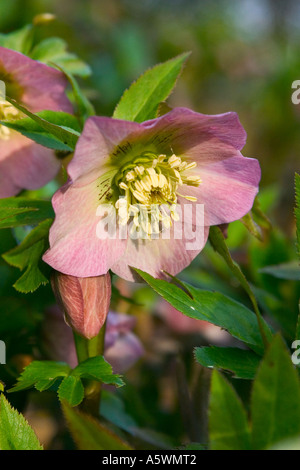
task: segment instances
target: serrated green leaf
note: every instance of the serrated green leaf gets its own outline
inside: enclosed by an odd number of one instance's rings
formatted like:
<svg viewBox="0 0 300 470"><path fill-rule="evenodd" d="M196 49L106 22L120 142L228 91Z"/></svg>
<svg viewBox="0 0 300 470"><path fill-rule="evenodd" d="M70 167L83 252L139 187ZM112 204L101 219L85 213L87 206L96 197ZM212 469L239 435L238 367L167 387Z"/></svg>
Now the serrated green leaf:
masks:
<svg viewBox="0 0 300 470"><path fill-rule="evenodd" d="M63 142L44 129L38 122L34 121L30 118L23 118L23 119L11 121L0 121L1 124L11 129L13 129L41 145L48 148L60 151L67 151L72 152L73 148ZM78 121L76 117L67 113L50 111L43 111L35 114L39 117L50 123L60 126L64 129L73 130L78 133L81 129Z"/></svg>
<svg viewBox="0 0 300 470"><path fill-rule="evenodd" d="M299 259L300 259L300 175L296 173L295 176L295 194L296 204L295 208L296 226L297 247L297 251Z"/></svg>
<svg viewBox="0 0 300 470"><path fill-rule="evenodd" d="M12 197L8 198L0 199L0 229L28 225L35 225L46 219L54 218L54 212L50 201L46 201L26 198L22 197Z"/></svg>
<svg viewBox="0 0 300 470"><path fill-rule="evenodd" d="M66 401L72 407L77 406L81 403L84 398L84 388L81 379L78 377L70 375L70 376L64 378L58 390L58 396L61 402Z"/></svg>
<svg viewBox="0 0 300 470"><path fill-rule="evenodd" d="M217 371L213 371L212 377L211 390L209 409L209 422L210 444L211 450L246 450L250 449L250 445L249 432L246 413L242 403L231 384Z"/></svg>
<svg viewBox="0 0 300 470"><path fill-rule="evenodd" d="M249 379L254 379L261 358L251 351L239 349L240 348L228 348L211 346L213 347L199 347L195 348L195 358L200 364L206 367L213 367L217 369L220 369L231 372L236 378Z"/></svg>
<svg viewBox="0 0 300 470"><path fill-rule="evenodd" d="M68 406L64 403L62 406L64 415L72 436L77 445L79 450L132 450L128 444L123 441L111 431L106 428L98 421L90 416Z"/></svg>
<svg viewBox="0 0 300 470"><path fill-rule="evenodd" d="M40 444L34 432L22 414L18 413L9 403L2 393L0 396L0 450L43 450L43 448Z"/></svg>
<svg viewBox="0 0 300 470"><path fill-rule="evenodd" d="M32 113L26 108L7 96L6 99L9 102L15 107L30 118L35 122L42 128L61 142L69 147L74 151L76 144L79 137L80 133L73 129L72 129L52 123L41 117L37 114Z"/></svg>
<svg viewBox="0 0 300 470"><path fill-rule="evenodd" d="M140 270L135 269L138 274L160 295L174 307L189 317L210 322L226 330L233 336L246 343L256 352L260 354L264 352L264 345L260 333L256 317L254 313L242 304L220 293L198 289L184 282L183 284L190 295L178 287L164 280L159 280ZM266 337L271 338L272 335L266 323L262 320Z"/></svg>
<svg viewBox="0 0 300 470"><path fill-rule="evenodd" d="M15 392L31 388L35 386L37 390L45 390L51 387L56 379L69 376L71 369L68 365L64 363L60 363L52 361L32 361L24 370L18 379L17 383L14 387L9 390L9 392Z"/></svg>
<svg viewBox="0 0 300 470"><path fill-rule="evenodd" d="M112 368L110 364L101 356L97 356L88 359L82 362L72 371L72 375L76 377L87 378L85 379L96 380L102 382L106 384L110 384L115 385L119 387L125 385L120 375L113 374Z"/></svg>
<svg viewBox="0 0 300 470"><path fill-rule="evenodd" d="M122 119L131 121L142 122L156 117L157 112L160 102L165 101L173 89L184 64L190 53L185 53L174 58L164 63L155 66L147 71L135 82L126 90L121 99L114 112L113 117L117 119Z"/></svg>
<svg viewBox="0 0 300 470"><path fill-rule="evenodd" d="M17 267L22 270L26 269L23 275L15 282L14 287L19 291L24 293L33 292L42 284L47 284L48 280L40 269L43 262L41 258L48 246L48 234L52 223L52 219L42 222L29 233L22 243L8 252L2 255L6 262L13 266Z"/></svg>
<svg viewBox="0 0 300 470"><path fill-rule="evenodd" d="M252 416L252 447L256 450L265 449L282 440L294 437L300 433L300 387L299 378L296 370L292 363L290 354L280 336L278 334L271 343L259 368L253 387L251 404Z"/></svg>

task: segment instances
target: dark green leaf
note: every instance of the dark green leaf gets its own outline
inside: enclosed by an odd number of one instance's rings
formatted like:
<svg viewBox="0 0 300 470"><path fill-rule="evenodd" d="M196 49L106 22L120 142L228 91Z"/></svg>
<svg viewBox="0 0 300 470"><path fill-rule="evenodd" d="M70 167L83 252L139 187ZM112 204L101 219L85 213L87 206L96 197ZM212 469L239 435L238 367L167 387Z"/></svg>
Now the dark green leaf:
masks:
<svg viewBox="0 0 300 470"><path fill-rule="evenodd" d="M300 385L298 375L296 370L292 363L290 354L280 336L277 334L272 342L259 368L253 387L251 407L252 411L252 446L254 450L264 449L282 440L295 436L300 433Z"/></svg>
<svg viewBox="0 0 300 470"><path fill-rule="evenodd" d="M77 445L79 450L130 450L132 449L117 436L109 430L107 429L95 419L88 415L82 413L75 409L73 409L65 404L63 404L63 411L72 436Z"/></svg>
<svg viewBox="0 0 300 470"><path fill-rule="evenodd" d="M26 367L18 379L17 384L8 392L15 392L34 387L38 390L45 390L51 387L54 382L57 378L66 377L70 374L71 368L67 364L50 361L32 361L30 365Z"/></svg>
<svg viewBox="0 0 300 470"><path fill-rule="evenodd" d="M54 212L50 201L46 201L26 198L22 197L11 197L9 198L0 199L0 228L8 228L27 225L35 225L46 219L54 218Z"/></svg>
<svg viewBox="0 0 300 470"><path fill-rule="evenodd" d="M147 71L135 82L131 86L123 95L112 116L117 119L122 119L131 121L142 122L156 117L157 112L160 102L165 101L173 89L184 64L190 53L185 53L174 58L164 63L155 66Z"/></svg>
<svg viewBox="0 0 300 470"><path fill-rule="evenodd" d="M206 367L213 367L217 369L222 369L226 371L230 371L235 377L245 379L252 379L254 378L261 358L251 351L239 349L240 348L228 348L211 346L213 347L199 347L195 348L195 358L200 364Z"/></svg>
<svg viewBox="0 0 300 470"><path fill-rule="evenodd" d="M198 289L186 283L183 284L190 295L175 285L163 280L159 280L140 270L136 269L136 271L151 287L174 307L189 317L210 322L226 330L233 336L248 344L255 352L261 353L265 350L255 314L250 310L240 303L218 292L207 291ZM271 333L267 325L263 322L265 334L268 338L271 338Z"/></svg>
<svg viewBox="0 0 300 470"><path fill-rule="evenodd" d="M213 371L211 389L211 393L209 409L210 447L213 450L248 450L250 446L249 432L246 413L242 403L231 384L217 371Z"/></svg>
<svg viewBox="0 0 300 470"><path fill-rule="evenodd" d="M291 261L293 262L278 264L280 265L273 265L262 268L259 271L262 273L269 274L276 278L288 280L293 280L297 281L300 280L300 267L298 262L294 261Z"/></svg>
<svg viewBox="0 0 300 470"><path fill-rule="evenodd" d="M113 374L112 368L110 364L106 362L102 356L97 356L88 359L81 363L72 371L72 375L78 377L84 378L92 380L96 380L107 384L111 384L115 385L119 387L125 384L124 383L120 376Z"/></svg>
<svg viewBox="0 0 300 470"><path fill-rule="evenodd" d="M59 399L62 401L67 401L69 405L73 407L79 405L82 401L84 397L84 388L80 378L71 375L64 378L59 388L58 393Z"/></svg>

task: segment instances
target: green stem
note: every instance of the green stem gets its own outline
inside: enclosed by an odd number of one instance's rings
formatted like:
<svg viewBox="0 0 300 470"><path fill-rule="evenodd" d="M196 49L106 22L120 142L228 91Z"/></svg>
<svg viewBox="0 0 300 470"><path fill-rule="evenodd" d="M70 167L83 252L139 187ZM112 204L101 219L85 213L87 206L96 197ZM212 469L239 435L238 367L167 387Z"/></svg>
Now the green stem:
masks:
<svg viewBox="0 0 300 470"><path fill-rule="evenodd" d="M82 337L75 332L74 333L74 339L79 363L96 356L103 355L104 351L105 332L106 326L106 322L102 327L98 335L90 340ZM85 391L85 398L82 404L82 409L89 414L91 414L94 416L99 417L102 387L102 383L98 381L91 380L86 384Z"/></svg>

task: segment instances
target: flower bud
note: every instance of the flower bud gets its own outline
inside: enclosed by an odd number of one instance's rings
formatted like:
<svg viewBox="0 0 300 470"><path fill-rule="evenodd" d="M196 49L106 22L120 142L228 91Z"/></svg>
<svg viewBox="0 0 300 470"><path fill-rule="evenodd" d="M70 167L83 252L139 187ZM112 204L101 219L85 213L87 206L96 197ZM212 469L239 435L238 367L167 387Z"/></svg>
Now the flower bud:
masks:
<svg viewBox="0 0 300 470"><path fill-rule="evenodd" d="M80 278L64 274L56 271L52 279L52 287L58 302L64 311L67 323L78 333L85 338L90 339L97 336L106 319L109 309L111 294L111 281L109 273L95 277Z"/></svg>

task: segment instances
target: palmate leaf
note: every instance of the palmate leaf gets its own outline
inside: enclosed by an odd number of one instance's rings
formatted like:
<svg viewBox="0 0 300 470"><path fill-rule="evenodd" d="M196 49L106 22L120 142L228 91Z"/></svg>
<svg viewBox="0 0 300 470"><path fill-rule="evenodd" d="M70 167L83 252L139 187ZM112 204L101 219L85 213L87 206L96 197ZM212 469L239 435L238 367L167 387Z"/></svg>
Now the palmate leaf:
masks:
<svg viewBox="0 0 300 470"><path fill-rule="evenodd" d="M25 419L23 415L17 412L9 403L2 393L0 393L0 450L43 450L43 448L40 444L33 430Z"/></svg>
<svg viewBox="0 0 300 470"><path fill-rule="evenodd" d="M208 321L226 330L232 335L245 343L258 354L262 354L264 350L264 345L258 325L257 319L254 313L242 304L218 292L204 290L198 289L184 282L181 283L185 290L175 285L164 280L155 279L150 275L140 270L134 269L152 288L175 308L186 315L191 318ZM269 339L273 336L270 330L262 318L262 326L266 337Z"/></svg>
<svg viewBox="0 0 300 470"><path fill-rule="evenodd" d="M92 380L107 384L113 385L120 387L124 385L121 376L113 374L112 368L110 364L106 362L102 356L98 356L86 360L73 369L68 364L51 361L32 361L24 370L18 379L17 384L8 391L9 393L20 391L34 387L39 391L43 391L48 389L60 381L58 392L58 397L62 402L66 402L73 407L79 405L84 398L84 388L82 383L82 379Z"/></svg>
<svg viewBox="0 0 300 470"><path fill-rule="evenodd" d="M135 82L126 90L121 99L114 112L113 117L117 119L122 119L131 121L142 122L156 117L160 102L165 101L172 91L183 66L190 53L185 53L152 68L147 71Z"/></svg>
<svg viewBox="0 0 300 470"><path fill-rule="evenodd" d="M41 258L48 246L48 236L50 227L52 223L52 219L47 219L34 228L20 244L16 247L4 254L2 256L7 263L20 269L26 271L14 284L15 289L21 292L26 293L35 291L41 284L47 284L48 280L43 273L41 269L42 269L43 262Z"/></svg>
<svg viewBox="0 0 300 470"><path fill-rule="evenodd" d="M22 197L12 197L8 198L0 199L0 229L29 225L36 225L40 222L46 219L54 218L54 212L50 201L39 200Z"/></svg>

